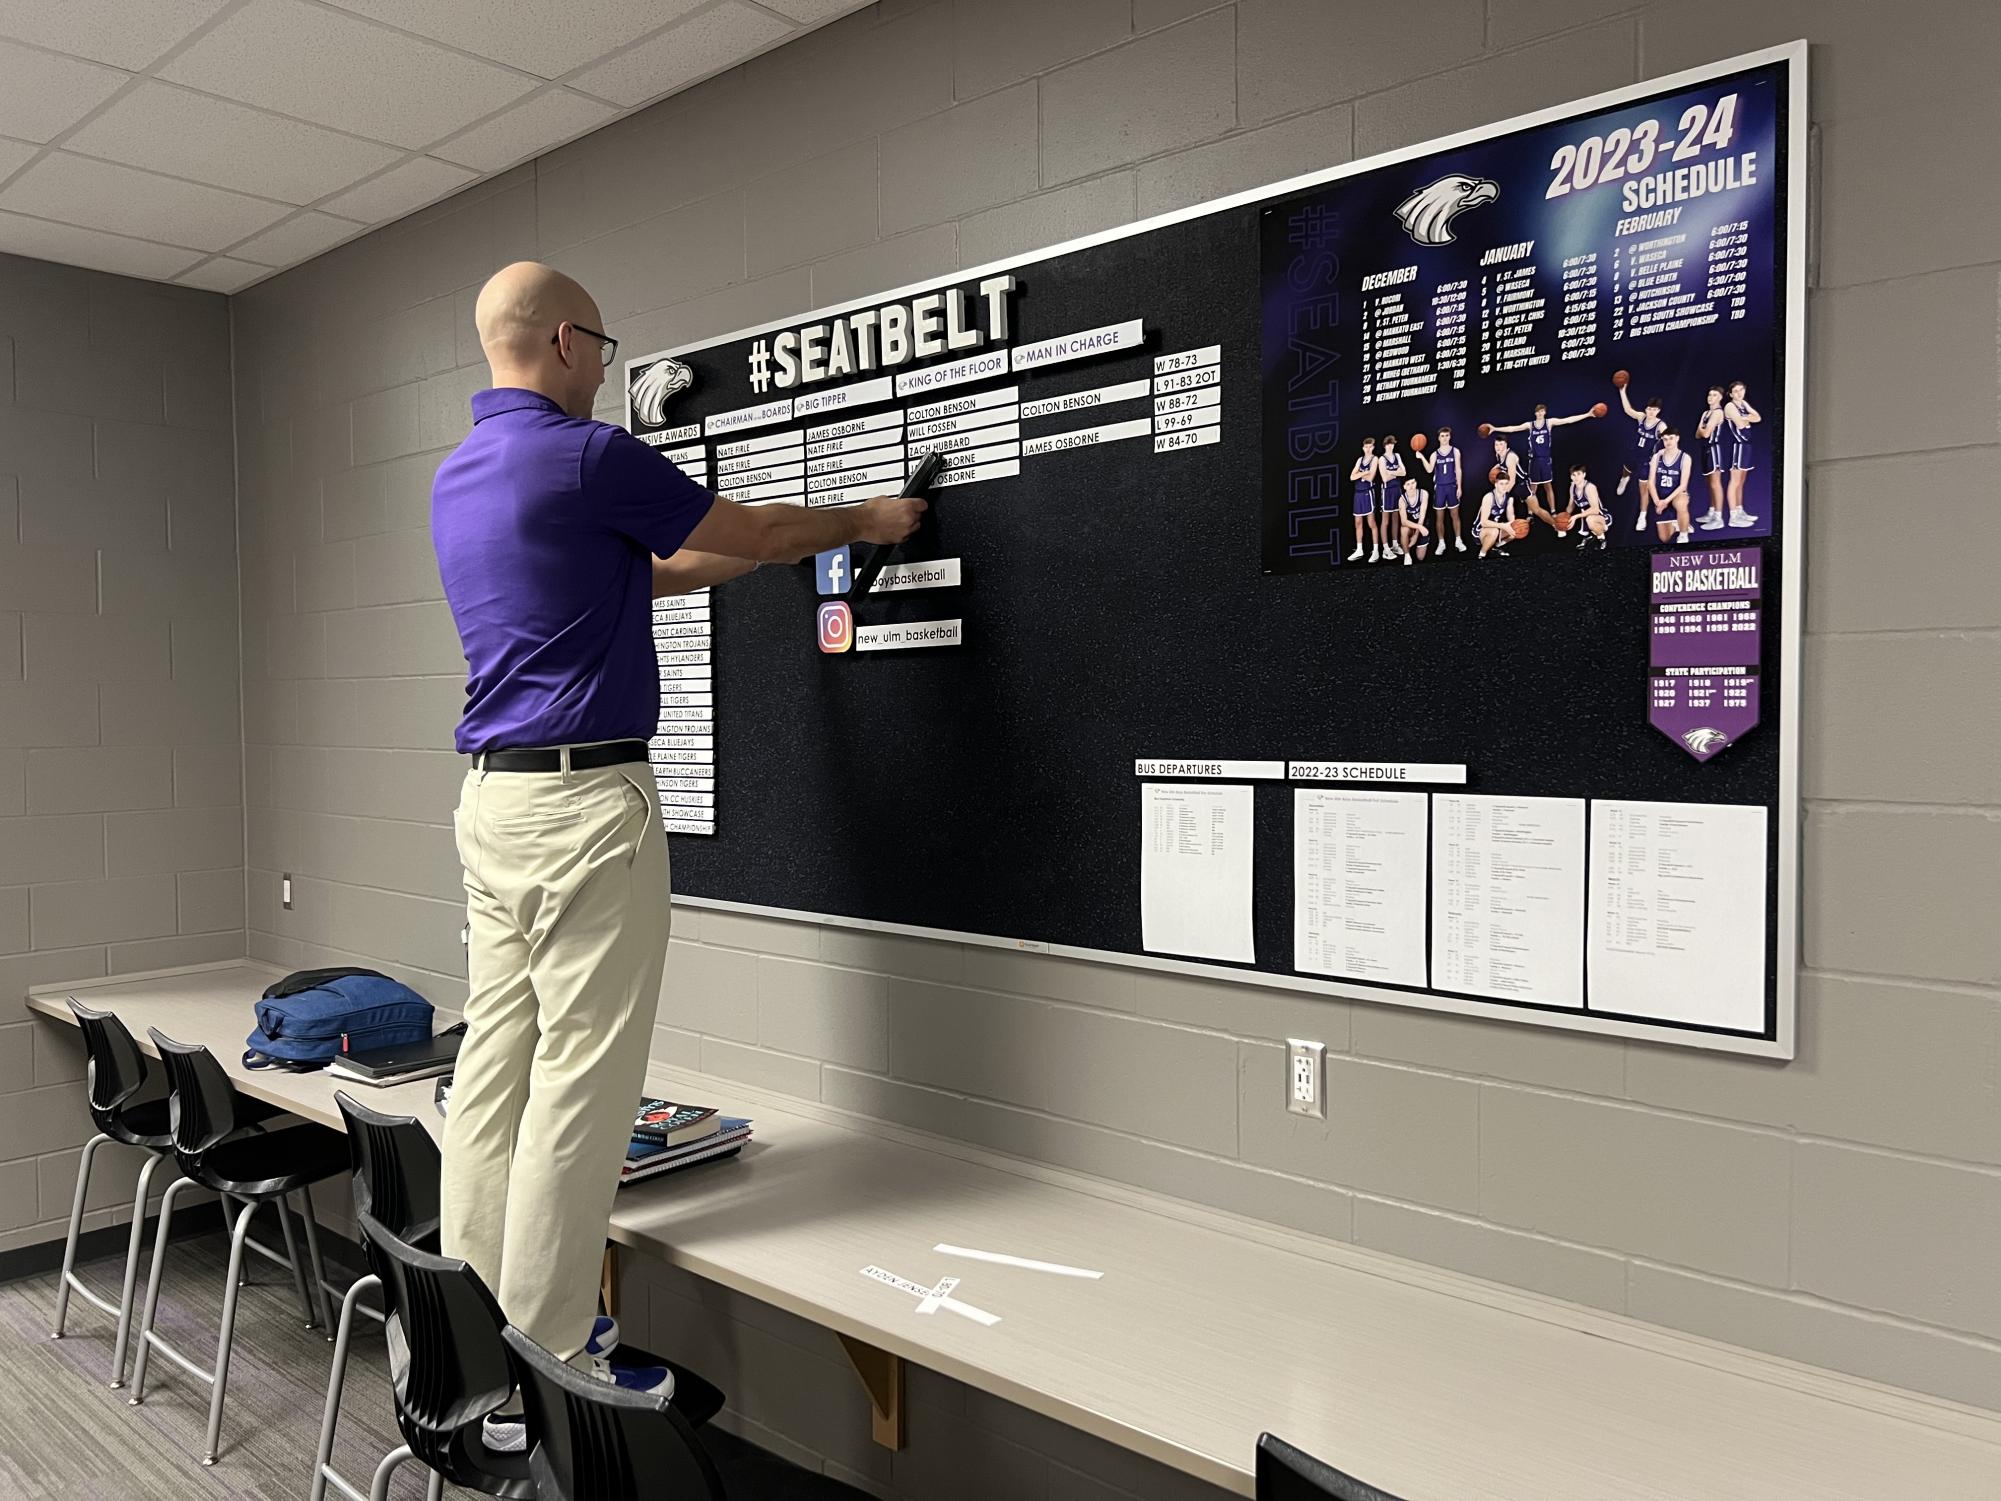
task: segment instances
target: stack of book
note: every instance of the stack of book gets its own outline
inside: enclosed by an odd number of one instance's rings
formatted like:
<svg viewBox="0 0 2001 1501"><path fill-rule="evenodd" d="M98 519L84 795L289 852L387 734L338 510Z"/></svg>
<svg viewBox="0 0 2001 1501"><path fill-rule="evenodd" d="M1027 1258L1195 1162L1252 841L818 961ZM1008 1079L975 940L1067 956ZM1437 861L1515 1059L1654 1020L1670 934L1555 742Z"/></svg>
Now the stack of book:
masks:
<svg viewBox="0 0 2001 1501"><path fill-rule="evenodd" d="M652 1178L685 1167L735 1156L750 1138L752 1122L744 1118L723 1117L715 1107L684 1105L657 1098L643 1098L635 1115L633 1135L621 1173L621 1185Z"/></svg>

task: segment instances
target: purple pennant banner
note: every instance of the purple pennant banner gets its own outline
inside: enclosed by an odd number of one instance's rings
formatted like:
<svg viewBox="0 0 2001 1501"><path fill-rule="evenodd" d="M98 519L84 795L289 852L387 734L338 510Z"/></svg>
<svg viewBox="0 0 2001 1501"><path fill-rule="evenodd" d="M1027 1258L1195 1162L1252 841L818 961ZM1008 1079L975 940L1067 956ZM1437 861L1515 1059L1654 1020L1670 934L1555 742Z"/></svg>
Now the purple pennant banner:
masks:
<svg viewBox="0 0 2001 1501"><path fill-rule="evenodd" d="M1652 566L1650 722L1700 761L1708 761L1758 724L1762 613L1762 550L1754 546L1737 549L1655 553Z"/></svg>

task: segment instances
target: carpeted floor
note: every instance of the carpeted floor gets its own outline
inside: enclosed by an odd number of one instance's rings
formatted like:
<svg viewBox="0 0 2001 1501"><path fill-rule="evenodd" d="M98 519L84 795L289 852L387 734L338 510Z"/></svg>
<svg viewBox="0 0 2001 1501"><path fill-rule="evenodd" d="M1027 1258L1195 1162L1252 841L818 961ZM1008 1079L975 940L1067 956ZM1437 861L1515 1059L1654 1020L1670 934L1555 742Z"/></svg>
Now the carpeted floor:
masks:
<svg viewBox="0 0 2001 1501"><path fill-rule="evenodd" d="M252 1256L251 1281L240 1297L218 1465L205 1469L200 1463L209 1389L154 1352L143 1406L128 1406L129 1392L107 1388L114 1321L72 1296L66 1337L51 1341L58 1276L54 1272L0 1285L0 1497L7 1501L153 1501L157 1498L241 1498L245 1501L299 1501L308 1494L332 1349L322 1332L306 1330L288 1272ZM334 1468L362 1490L383 1454L397 1446L380 1325L358 1323L334 1454ZM212 1363L226 1250L220 1234L176 1242L169 1252L158 1323L167 1337L204 1367ZM864 1501L862 1493L800 1469L711 1428L703 1433L733 1501ZM81 1275L102 1296L115 1299L123 1256L85 1266ZM413 1463L399 1473L393 1497L422 1498L426 1473ZM138 1291L142 1302L147 1268L142 1264Z"/></svg>

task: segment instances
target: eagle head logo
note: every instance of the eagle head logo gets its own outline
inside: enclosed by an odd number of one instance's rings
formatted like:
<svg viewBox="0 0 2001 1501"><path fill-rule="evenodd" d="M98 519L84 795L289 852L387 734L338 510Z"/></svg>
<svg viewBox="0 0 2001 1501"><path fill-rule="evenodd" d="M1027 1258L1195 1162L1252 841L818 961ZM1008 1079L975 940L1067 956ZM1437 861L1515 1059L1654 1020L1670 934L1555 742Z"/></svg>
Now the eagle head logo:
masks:
<svg viewBox="0 0 2001 1501"><path fill-rule="evenodd" d="M1712 727L1699 727L1685 732L1680 738L1687 748L1697 756L1707 757L1719 751L1729 743L1730 737L1720 730Z"/></svg>
<svg viewBox="0 0 2001 1501"><path fill-rule="evenodd" d="M1432 246L1448 244L1455 240L1450 223L1460 212L1498 199L1499 187L1493 180L1451 173L1410 194L1395 210L1395 216L1410 237L1418 244Z"/></svg>
<svg viewBox="0 0 2001 1501"><path fill-rule="evenodd" d="M646 367L633 382L631 396L634 414L641 423L649 427L661 425L669 400L694 384L694 371L686 364L673 358L663 358Z"/></svg>

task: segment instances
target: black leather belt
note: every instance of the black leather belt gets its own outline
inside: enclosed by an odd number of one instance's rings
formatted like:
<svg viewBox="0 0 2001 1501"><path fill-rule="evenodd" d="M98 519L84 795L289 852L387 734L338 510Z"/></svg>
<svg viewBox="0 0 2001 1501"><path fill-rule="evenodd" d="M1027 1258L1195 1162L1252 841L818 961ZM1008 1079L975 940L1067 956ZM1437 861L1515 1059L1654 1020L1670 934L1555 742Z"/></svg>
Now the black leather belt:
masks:
<svg viewBox="0 0 2001 1501"><path fill-rule="evenodd" d="M492 771L553 773L562 770L562 752L557 749L535 748L518 748L488 751L475 756L474 763L479 769ZM648 760L648 745L642 740L623 741L573 748L568 755L571 770L579 771Z"/></svg>

